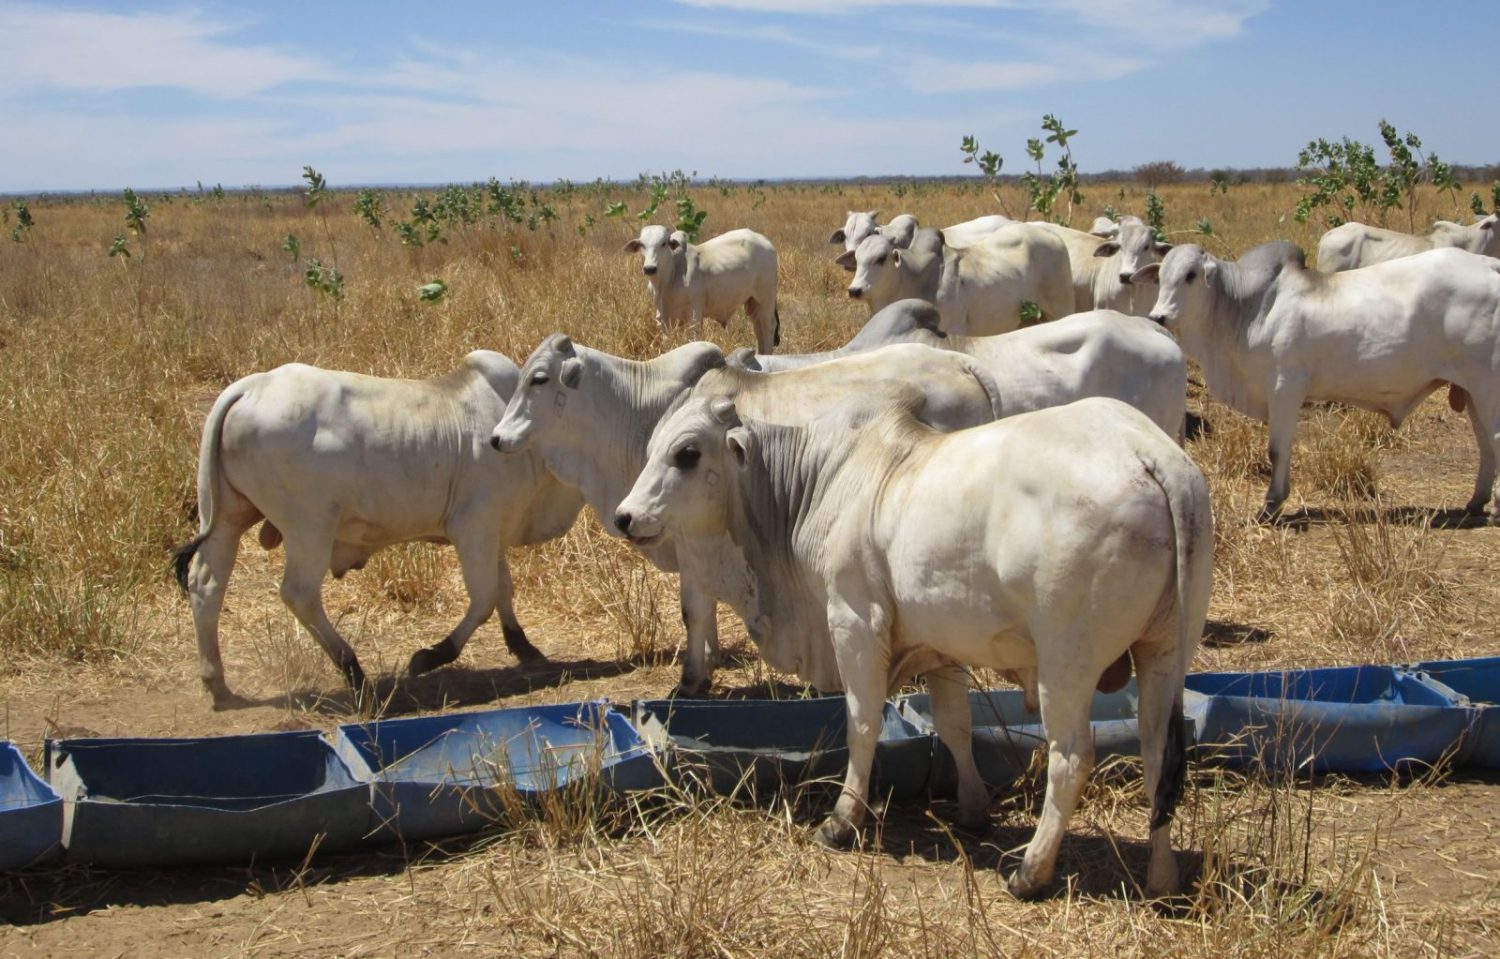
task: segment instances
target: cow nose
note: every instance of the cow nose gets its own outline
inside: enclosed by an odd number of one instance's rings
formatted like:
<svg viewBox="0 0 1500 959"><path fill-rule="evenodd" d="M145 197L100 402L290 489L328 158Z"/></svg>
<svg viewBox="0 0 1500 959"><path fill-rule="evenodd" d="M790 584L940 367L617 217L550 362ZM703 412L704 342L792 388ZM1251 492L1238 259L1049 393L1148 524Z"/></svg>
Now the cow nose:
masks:
<svg viewBox="0 0 1500 959"><path fill-rule="evenodd" d="M848 297L857 299L862 296L862 290L858 288L852 287L848 289Z"/></svg>
<svg viewBox="0 0 1500 959"><path fill-rule="evenodd" d="M623 534L628 535L630 526L633 518L631 514L627 512L617 512L615 519L615 527Z"/></svg>
<svg viewBox="0 0 1500 959"><path fill-rule="evenodd" d="M1119 277L1121 284L1126 285L1131 285L1133 281L1132 278L1133 274L1129 273L1121 273Z"/></svg>
<svg viewBox="0 0 1500 959"><path fill-rule="evenodd" d="M495 450L499 451L503 448L499 436L492 436L490 439L490 444Z"/></svg>
<svg viewBox="0 0 1500 959"><path fill-rule="evenodd" d="M643 273L647 275L655 275L657 272L657 266L644 266L643 269Z"/></svg>
<svg viewBox="0 0 1500 959"><path fill-rule="evenodd" d="M1164 326L1166 325L1166 316L1159 314L1151 313L1148 318L1159 325Z"/></svg>

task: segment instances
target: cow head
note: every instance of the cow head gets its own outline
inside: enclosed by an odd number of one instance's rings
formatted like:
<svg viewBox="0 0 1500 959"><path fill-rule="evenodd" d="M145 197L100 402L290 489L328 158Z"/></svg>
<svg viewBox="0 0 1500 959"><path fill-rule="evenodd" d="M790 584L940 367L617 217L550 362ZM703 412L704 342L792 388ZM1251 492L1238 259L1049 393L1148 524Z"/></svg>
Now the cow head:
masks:
<svg viewBox="0 0 1500 959"><path fill-rule="evenodd" d="M879 227L877 223L878 211L858 212L848 210L844 227L834 231L829 238L829 244L843 244L846 250L851 251L857 248L864 238L878 231Z"/></svg>
<svg viewBox="0 0 1500 959"><path fill-rule="evenodd" d="M854 275L848 288L848 294L851 298L877 302L889 302L899 285L898 272L901 267L904 251L897 249L890 239L877 233L865 238L854 251L847 251L838 257L836 262Z"/></svg>
<svg viewBox="0 0 1500 959"><path fill-rule="evenodd" d="M514 452L524 450L561 420L568 401L568 394L577 389L584 372L584 366L570 338L566 334L556 333L544 340L522 366L518 384L500 421L492 432L490 445L502 452Z"/></svg>
<svg viewBox="0 0 1500 959"><path fill-rule="evenodd" d="M1094 255L1100 257L1109 257L1118 251L1121 255L1119 265L1119 281L1124 284L1131 284L1136 274L1145 267L1160 260L1171 248L1170 244L1157 240L1153 229L1137 217L1127 216L1121 218L1115 229L1115 237L1096 248Z"/></svg>
<svg viewBox="0 0 1500 959"><path fill-rule="evenodd" d="M1190 244L1172 249L1160 263L1145 266L1134 275L1134 282L1159 282L1158 298L1149 315L1152 320L1169 328L1210 315L1214 293L1214 281L1219 262L1200 246Z"/></svg>
<svg viewBox="0 0 1500 959"><path fill-rule="evenodd" d="M726 484L746 466L754 436L741 424L732 400L720 397L715 399L691 398L659 424L650 441L646 464L628 495L621 501L614 520L618 530L638 545L649 545L668 535L712 535L725 530L728 500Z"/></svg>
<svg viewBox="0 0 1500 959"><path fill-rule="evenodd" d="M670 266L673 255L685 246L685 234L669 231L665 226L650 225L642 228L640 235L624 244L624 251L628 253L640 252L642 256L642 268L644 275L655 276L661 267Z"/></svg>

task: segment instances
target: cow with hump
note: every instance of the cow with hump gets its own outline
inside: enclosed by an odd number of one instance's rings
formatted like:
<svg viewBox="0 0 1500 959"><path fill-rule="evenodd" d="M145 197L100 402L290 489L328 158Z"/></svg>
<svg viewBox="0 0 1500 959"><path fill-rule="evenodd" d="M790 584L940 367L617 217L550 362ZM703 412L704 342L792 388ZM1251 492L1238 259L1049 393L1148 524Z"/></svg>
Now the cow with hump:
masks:
<svg viewBox="0 0 1500 959"><path fill-rule="evenodd" d="M1452 247L1479 254L1500 258L1500 214L1493 213L1467 225L1441 220L1435 221L1432 229L1427 235L1415 235L1356 222L1344 223L1328 231L1320 238L1317 248L1317 266L1320 271L1330 273L1357 269L1435 249Z"/></svg>
<svg viewBox="0 0 1500 959"><path fill-rule="evenodd" d="M852 273L847 295L866 303L872 315L900 299L917 298L933 303L940 310L944 332L977 335L1002 333L1021 327L1023 304L1029 301L1038 307L1044 320L1052 320L1075 312L1068 253L1062 241L1050 232L1029 224L1010 224L980 238L971 246L961 247L947 242L943 231L919 230L908 249L898 249L890 239L880 234L868 236L856 250L842 254L834 261Z"/></svg>
<svg viewBox="0 0 1500 959"><path fill-rule="evenodd" d="M1385 414L1395 428L1433 391L1448 385L1450 405L1468 415L1478 445L1479 465L1474 491L1465 510L1481 515L1492 496L1500 447L1500 261L1455 249L1434 250L1352 271L1328 274L1307 269L1302 252L1290 243L1268 243L1246 252L1238 262L1222 261L1195 244L1174 248L1161 263L1143 269L1144 278L1159 279L1159 297L1150 317L1177 332L1186 352L1202 365L1207 386L1222 403L1269 425L1269 455L1273 473L1259 519L1276 519L1289 493L1291 456L1299 410L1308 401L1343 402Z"/></svg>
<svg viewBox="0 0 1500 959"><path fill-rule="evenodd" d="M1095 687L1127 655L1139 679L1139 714L1146 789L1152 800L1148 893L1166 895L1178 885L1169 822L1184 782L1183 681L1206 618L1212 568L1212 521L1205 479L1180 447L1139 411L1111 399L1093 399L942 434L918 419L926 398L909 384L891 380L867 383L859 393L799 426L759 422L728 399L702 390L706 380L654 431L645 467L615 519L632 539L732 542L740 577L753 595L774 597L764 628L786 647L805 642L807 663L830 659L848 699L850 760L840 799L817 833L829 845L848 845L862 822L884 699L896 684L921 673L928 677L938 735L956 756L962 820L984 822L989 798L972 757L964 665L1033 672L1049 748L1048 785L1041 822L1009 887L1020 897L1040 896L1050 884L1060 840L1094 761L1088 710Z"/></svg>
<svg viewBox="0 0 1500 959"><path fill-rule="evenodd" d="M244 703L227 686L219 648L218 622L241 536L263 518L259 539L265 548L287 547L280 597L333 661L361 700L369 689L356 655L329 620L320 598L324 577L362 568L373 554L390 545L419 540L454 544L470 601L461 622L440 642L413 655L408 671L414 676L455 660L474 631L498 608L508 649L525 663L543 659L516 619L505 548L556 538L572 527L582 499L551 476L536 457L497 458L485 446L517 383L518 367L502 354L476 350L451 374L428 380L389 379L294 364L247 376L222 391L203 428L198 471L199 536L174 552L176 574L191 600L202 681L219 709Z"/></svg>
<svg viewBox="0 0 1500 959"><path fill-rule="evenodd" d="M702 337L704 318L715 319L726 328L731 318L742 306L752 323L759 351L769 353L780 343L780 323L777 305L777 254L769 239L749 229L736 229L693 245L684 231L670 231L662 225L645 226L638 237L625 243L625 252L642 254L642 269L652 294L655 316L664 337L683 321L691 322L693 335Z"/></svg>
<svg viewBox="0 0 1500 959"><path fill-rule="evenodd" d="M645 464L650 432L686 390L724 365L722 353L710 343L689 344L651 361L634 361L576 345L564 334L550 335L524 364L521 383L492 436L492 445L501 452L534 451L562 482L581 491L606 530L618 536L615 520L618 506ZM828 403L860 387L867 379L893 371L931 381L931 414L937 424L950 429L994 419L993 382L975 364L961 356L911 346L859 356L798 372L793 378L800 406ZM680 595L687 639L679 692L689 695L703 694L712 682L712 661L717 650L716 601L732 601L739 595L710 574L683 561L675 541L636 541L646 557L665 572L681 572ZM726 371L730 381L749 374Z"/></svg>

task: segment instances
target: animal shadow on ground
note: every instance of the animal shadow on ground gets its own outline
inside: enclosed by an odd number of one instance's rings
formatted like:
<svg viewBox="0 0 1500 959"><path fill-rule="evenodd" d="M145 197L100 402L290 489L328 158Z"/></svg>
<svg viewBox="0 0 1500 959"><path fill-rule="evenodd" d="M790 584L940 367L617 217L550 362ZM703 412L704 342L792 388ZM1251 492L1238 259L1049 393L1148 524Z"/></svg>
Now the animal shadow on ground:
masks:
<svg viewBox="0 0 1500 959"><path fill-rule="evenodd" d="M442 709L484 705L542 689L562 687L573 680L611 678L629 673L655 659L637 656L624 660L558 660L474 670L458 664L418 676L390 675L372 678L376 702L370 712L381 717L393 717ZM361 713L352 691L341 688L301 689L288 694L243 701L246 707L268 706L288 710L312 712L335 717L351 717Z"/></svg>
<svg viewBox="0 0 1500 959"><path fill-rule="evenodd" d="M1487 514L1472 514L1461 508L1442 509L1416 506L1401 506L1382 509L1373 506L1350 509L1339 507L1306 507L1285 512L1273 523L1304 532L1313 526L1388 523L1393 525L1412 526L1446 530L1481 529L1490 526Z"/></svg>
<svg viewBox="0 0 1500 959"><path fill-rule="evenodd" d="M401 876L420 853L423 862L439 862L461 856L481 840L469 837L404 849L398 844L356 854L318 856L309 865L289 860L276 865L234 866L200 866L150 870L107 870L79 864L44 866L0 877L0 922L17 926L40 924L120 906L147 907L223 901L247 894L261 895L366 877Z"/></svg>
<svg viewBox="0 0 1500 959"><path fill-rule="evenodd" d="M1233 648L1248 644L1264 643L1274 638L1274 633L1270 630L1255 625L1209 619L1206 623L1202 643L1205 647L1216 648Z"/></svg>

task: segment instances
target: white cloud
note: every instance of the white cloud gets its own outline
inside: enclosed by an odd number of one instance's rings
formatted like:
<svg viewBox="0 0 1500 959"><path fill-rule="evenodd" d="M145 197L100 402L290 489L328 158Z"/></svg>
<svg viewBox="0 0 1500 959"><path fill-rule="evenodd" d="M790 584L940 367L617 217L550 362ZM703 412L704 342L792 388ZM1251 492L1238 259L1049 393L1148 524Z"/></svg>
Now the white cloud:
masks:
<svg viewBox="0 0 1500 959"><path fill-rule="evenodd" d="M0 3L0 37L4 37L4 55L0 57L0 89L11 95L33 91L107 92L146 87L174 88L216 98L230 99L266 91L289 82L331 78L332 72L318 61L265 47L233 44L234 25L210 21L196 12L115 14L73 10L30 4Z"/></svg>
<svg viewBox="0 0 1500 959"><path fill-rule="evenodd" d="M976 8L995 9L1015 7L1022 0L676 0L679 4L704 9L727 9L757 13L832 14L852 14L874 9L935 7L940 8Z"/></svg>

